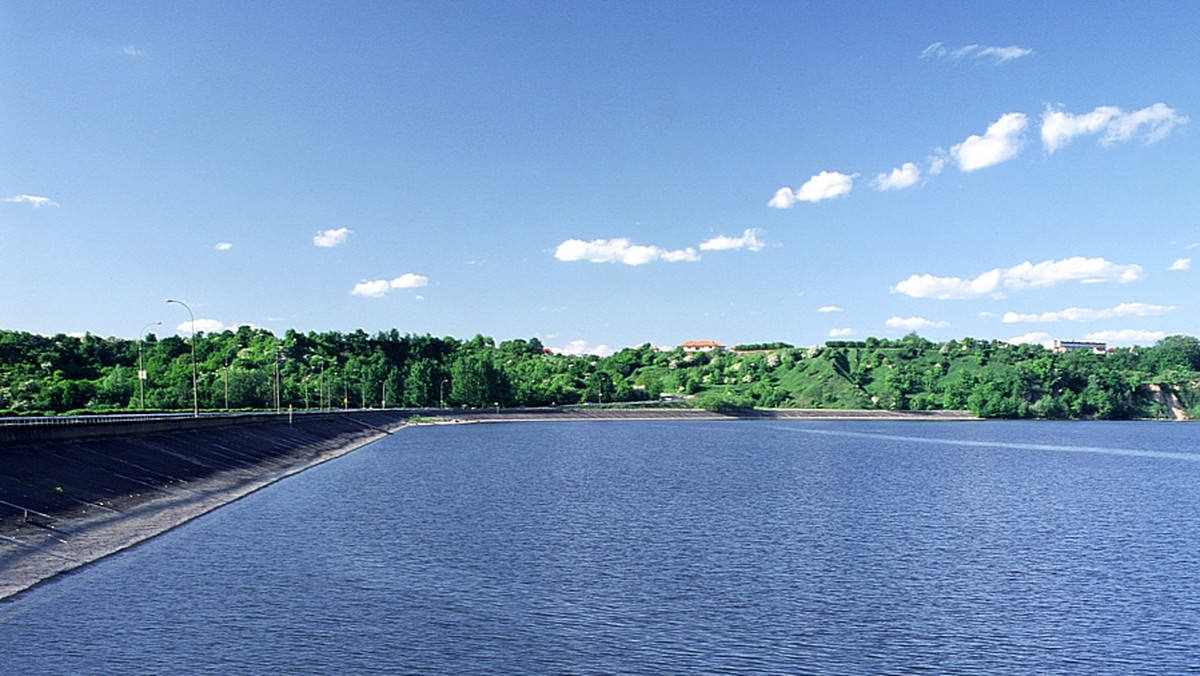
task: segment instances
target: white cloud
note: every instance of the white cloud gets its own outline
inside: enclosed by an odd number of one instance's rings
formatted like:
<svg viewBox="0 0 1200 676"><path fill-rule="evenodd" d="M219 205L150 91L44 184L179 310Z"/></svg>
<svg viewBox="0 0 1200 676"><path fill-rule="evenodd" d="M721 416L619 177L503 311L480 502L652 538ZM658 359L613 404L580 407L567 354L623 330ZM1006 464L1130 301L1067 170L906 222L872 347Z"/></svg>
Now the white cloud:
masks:
<svg viewBox="0 0 1200 676"><path fill-rule="evenodd" d="M851 191L854 179L858 174L847 175L837 172L824 171L813 176L794 192L788 187L780 188L767 205L776 208L791 208L797 201L816 202L845 195Z"/></svg>
<svg viewBox="0 0 1200 676"><path fill-rule="evenodd" d="M224 251L228 250L232 248L232 243L226 242L220 242L214 247L220 251Z"/></svg>
<svg viewBox="0 0 1200 676"><path fill-rule="evenodd" d="M319 232L313 239L314 244L319 247L323 247L327 248L334 247L346 241L352 231L345 227L335 229L331 229Z"/></svg>
<svg viewBox="0 0 1200 676"><path fill-rule="evenodd" d="M602 344L595 346L591 346L587 341L581 340L570 341L566 347L558 348L551 348L554 352L567 355L580 356L592 355L597 356L610 356L617 351L606 345Z"/></svg>
<svg viewBox="0 0 1200 676"><path fill-rule="evenodd" d="M1024 344L1041 344L1048 347L1053 340L1053 335L1043 332L1031 332L1007 340L1006 342L1013 345Z"/></svg>
<svg viewBox="0 0 1200 676"><path fill-rule="evenodd" d="M135 47L134 45L130 44L122 48L121 53L125 55L136 57L144 54L144 51Z"/></svg>
<svg viewBox="0 0 1200 676"><path fill-rule="evenodd" d="M228 327L223 323L215 319L203 318L196 318L194 324L194 330L198 333L218 333L233 327ZM193 329L193 324L190 319L181 323L176 327L176 331L182 333L191 333Z"/></svg>
<svg viewBox="0 0 1200 676"><path fill-rule="evenodd" d="M983 136L973 135L950 149L950 154L955 160L962 171L968 172L995 165L1015 157L1020 151L1024 142L1023 136L1027 126L1027 116L1022 113L1006 113L989 127Z"/></svg>
<svg viewBox="0 0 1200 676"><path fill-rule="evenodd" d="M928 173L932 176L939 175L944 169L947 159L948 153L939 147L934 154L928 157L927 161L929 165Z"/></svg>
<svg viewBox="0 0 1200 676"><path fill-rule="evenodd" d="M406 273L390 281L390 288L414 288L423 287L428 284L428 278L424 276L412 273Z"/></svg>
<svg viewBox="0 0 1200 676"><path fill-rule="evenodd" d="M1005 47L982 47L976 53L976 57L991 57L998 63L1003 63L1032 54L1034 50L1013 45Z"/></svg>
<svg viewBox="0 0 1200 676"><path fill-rule="evenodd" d="M908 162L899 167L894 169L888 174L879 174L872 184L879 190L891 190L907 188L915 184L920 179L920 171L915 163Z"/></svg>
<svg viewBox="0 0 1200 676"><path fill-rule="evenodd" d="M795 194L796 199L800 201L815 202L848 194L852 188L853 179L858 174L848 175L837 172L822 171L821 173L810 178Z"/></svg>
<svg viewBox="0 0 1200 676"><path fill-rule="evenodd" d="M381 297L392 289L407 289L423 287L428 284L428 277L412 273L406 273L391 280L382 279L371 281L364 280L355 285L350 294L355 295L376 298Z"/></svg>
<svg viewBox="0 0 1200 676"><path fill-rule="evenodd" d="M944 321L934 321L919 317L915 317L902 318L898 316L894 316L885 321L885 325L889 328L897 328L912 331L929 328L940 328L948 326L948 323Z"/></svg>
<svg viewBox="0 0 1200 676"><path fill-rule="evenodd" d="M1004 47L973 44L955 48L950 48L942 42L935 42L924 49L917 58L921 59L932 58L958 60L969 56L976 59L990 58L997 64L1002 64L1012 60L1032 54L1034 50L1014 45Z"/></svg>
<svg viewBox="0 0 1200 676"><path fill-rule="evenodd" d="M1048 107L1042 114L1041 138L1046 151L1052 153L1078 135L1099 133L1120 112L1120 108L1105 106L1094 109L1091 113L1075 115L1057 110Z"/></svg>
<svg viewBox="0 0 1200 676"><path fill-rule="evenodd" d="M898 283L892 290L916 298L935 298L940 300L955 299L966 299L999 294L1001 285L1001 271L997 269L984 273L973 279L966 280L955 277L936 277L930 274L915 275Z"/></svg>
<svg viewBox="0 0 1200 676"><path fill-rule="evenodd" d="M700 260L700 257L693 248L689 247L688 248L677 250L662 251L660 256L663 261L672 263L677 262L696 262Z"/></svg>
<svg viewBox="0 0 1200 676"><path fill-rule="evenodd" d="M851 328L834 328L829 331L829 337L844 337L849 336L854 334L856 332Z"/></svg>
<svg viewBox="0 0 1200 676"><path fill-rule="evenodd" d="M1003 323L1039 323L1063 321L1087 322L1103 320L1126 316L1152 316L1164 314L1176 310L1174 306L1155 305L1143 303L1122 303L1115 307L1098 310L1074 307L1059 311L1047 312L1039 314L1020 314L1013 312L1006 312L1002 319Z"/></svg>
<svg viewBox="0 0 1200 676"><path fill-rule="evenodd" d="M784 187L779 189L768 203L768 206L779 209L790 208L795 204L796 200L795 193L788 187Z"/></svg>
<svg viewBox="0 0 1200 676"><path fill-rule="evenodd" d="M694 262L700 260L700 256L690 247L678 250L666 250L656 246L634 245L626 238L617 238L609 240L598 239L587 242L577 239L567 239L556 248L555 257L562 261L587 261L595 263L610 262L631 265L641 265L660 260L668 262Z"/></svg>
<svg viewBox="0 0 1200 676"><path fill-rule="evenodd" d="M1166 334L1162 331L1152 331L1136 329L1124 329L1122 330L1109 330L1090 333L1084 336L1085 340L1127 345L1138 344L1152 344L1162 339Z"/></svg>
<svg viewBox="0 0 1200 676"><path fill-rule="evenodd" d="M945 57L948 51L943 42L934 42L924 49L918 57L920 59L936 57Z"/></svg>
<svg viewBox="0 0 1200 676"><path fill-rule="evenodd" d="M367 297L381 297L391 289L389 280L381 280L371 281L363 281L356 284L351 292L352 294Z"/></svg>
<svg viewBox="0 0 1200 676"><path fill-rule="evenodd" d="M1096 134L1101 134L1100 143L1105 146L1128 141L1138 135L1142 135L1146 143L1153 143L1165 137L1175 128L1189 122L1187 118L1161 102L1142 109L1127 113L1115 106L1101 106L1088 113L1077 115L1047 106L1042 115L1041 139L1046 152L1051 153L1064 146L1077 136Z"/></svg>
<svg viewBox="0 0 1200 676"><path fill-rule="evenodd" d="M1028 262L1006 269L992 269L972 279L952 277L936 277L930 274L914 275L896 285L892 290L915 298L966 299L988 296L1002 298L1005 292L1056 285L1068 281L1078 281L1082 283L1111 282L1126 283L1140 279L1143 275L1143 269L1135 264L1120 265L1100 258L1074 257L1057 261L1045 261L1035 264Z"/></svg>
<svg viewBox="0 0 1200 676"><path fill-rule="evenodd" d="M19 194L11 197L4 198L3 202L18 203L29 203L36 209L45 206L57 207L60 205L47 197L23 194Z"/></svg>
<svg viewBox="0 0 1200 676"><path fill-rule="evenodd" d="M961 47L959 47L949 51L948 57L955 60L960 59L979 49L981 45L975 44L971 44Z"/></svg>
<svg viewBox="0 0 1200 676"><path fill-rule="evenodd" d="M1191 258L1180 258L1173 262L1172 265L1167 269L1174 271L1183 271L1190 269Z"/></svg>
<svg viewBox="0 0 1200 676"><path fill-rule="evenodd" d="M1146 143L1154 143L1164 138L1174 129L1188 122L1189 118L1178 114L1175 110L1160 102L1148 107L1126 114L1120 114L1106 130L1100 142L1106 145L1131 140L1142 128L1146 127L1144 138Z"/></svg>
<svg viewBox="0 0 1200 676"><path fill-rule="evenodd" d="M1126 283L1143 278L1143 269L1137 264L1115 264L1103 258L1086 258L1077 256L1057 261L1044 261L1037 264L1026 262L1005 271L1005 286L1014 290L1055 285L1067 281L1078 281L1082 283L1098 283L1109 282Z"/></svg>
<svg viewBox="0 0 1200 676"><path fill-rule="evenodd" d="M817 312L822 313L841 312L844 310L837 306L830 305L818 308Z"/></svg>
<svg viewBox="0 0 1200 676"><path fill-rule="evenodd" d="M762 233L762 229L746 229L741 237L736 238L722 235L714 237L701 243L698 247L702 250L714 250L747 249L754 251L759 251L764 247L764 243L757 237Z"/></svg>

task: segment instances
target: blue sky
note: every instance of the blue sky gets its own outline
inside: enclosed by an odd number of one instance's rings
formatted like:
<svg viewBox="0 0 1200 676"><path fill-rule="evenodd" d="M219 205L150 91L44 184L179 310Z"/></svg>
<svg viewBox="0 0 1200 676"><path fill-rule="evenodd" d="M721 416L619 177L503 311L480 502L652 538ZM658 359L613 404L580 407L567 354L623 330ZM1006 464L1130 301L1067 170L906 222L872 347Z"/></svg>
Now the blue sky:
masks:
<svg viewBox="0 0 1200 676"><path fill-rule="evenodd" d="M35 3L0 0L0 329L135 337L150 322L188 333L187 312L163 299L186 300L203 331L249 324L276 332L398 328L402 333L529 339L575 353L708 338L726 343L899 337L913 330L934 341L965 337L1037 342L1057 338L1146 345L1172 333L1200 334L1196 276L1200 266L1200 46L1200 5L1193 3L481 3Z"/></svg>

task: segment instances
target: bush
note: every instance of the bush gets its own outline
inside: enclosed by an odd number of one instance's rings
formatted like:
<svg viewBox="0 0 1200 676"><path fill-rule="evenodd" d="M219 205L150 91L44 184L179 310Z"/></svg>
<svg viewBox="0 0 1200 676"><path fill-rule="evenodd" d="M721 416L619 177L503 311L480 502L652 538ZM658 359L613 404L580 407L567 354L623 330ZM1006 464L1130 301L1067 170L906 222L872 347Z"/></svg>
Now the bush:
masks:
<svg viewBox="0 0 1200 676"><path fill-rule="evenodd" d="M729 412L753 410L754 406L752 400L744 396L732 394L727 391L711 390L698 394L693 400L693 405L697 408L717 412Z"/></svg>

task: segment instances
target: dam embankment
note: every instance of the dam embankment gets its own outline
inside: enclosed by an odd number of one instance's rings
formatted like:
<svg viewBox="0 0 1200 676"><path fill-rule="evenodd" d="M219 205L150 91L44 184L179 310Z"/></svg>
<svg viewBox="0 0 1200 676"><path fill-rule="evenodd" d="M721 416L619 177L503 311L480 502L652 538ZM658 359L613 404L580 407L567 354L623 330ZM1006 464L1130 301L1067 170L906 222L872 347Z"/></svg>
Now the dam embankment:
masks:
<svg viewBox="0 0 1200 676"><path fill-rule="evenodd" d="M85 424L0 427L0 600L50 577L132 546L287 476L350 451L402 427L412 411L353 411L349 412L173 418Z"/></svg>

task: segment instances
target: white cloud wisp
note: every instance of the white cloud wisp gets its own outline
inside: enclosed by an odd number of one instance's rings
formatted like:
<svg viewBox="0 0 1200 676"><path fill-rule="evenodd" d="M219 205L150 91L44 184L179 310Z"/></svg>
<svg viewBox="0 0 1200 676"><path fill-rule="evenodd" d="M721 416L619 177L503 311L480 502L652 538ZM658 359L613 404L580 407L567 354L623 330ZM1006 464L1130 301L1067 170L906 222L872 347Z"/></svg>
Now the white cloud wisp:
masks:
<svg viewBox="0 0 1200 676"><path fill-rule="evenodd" d="M936 328L942 328L948 326L948 322L930 320L920 317L915 317L902 318L898 316L894 316L885 321L885 325L889 328L916 331L921 329Z"/></svg>
<svg viewBox="0 0 1200 676"><path fill-rule="evenodd" d="M319 232L313 239L314 244L319 247L328 248L334 247L346 241L352 231L345 227L332 229Z"/></svg>
<svg viewBox="0 0 1200 676"><path fill-rule="evenodd" d="M1161 102L1139 110L1127 113L1115 106L1101 106L1088 113L1077 115L1049 107L1042 114L1041 138L1046 152L1051 153L1066 145L1078 136L1100 134L1100 143L1105 146L1128 141L1137 136L1141 136L1147 144L1162 140L1174 129L1187 123L1189 119Z"/></svg>
<svg viewBox="0 0 1200 676"><path fill-rule="evenodd" d="M902 189L916 184L920 177L920 171L915 163L908 162L899 167L894 169L888 174L879 174L873 182L875 188L882 191Z"/></svg>
<svg viewBox="0 0 1200 676"><path fill-rule="evenodd" d="M692 247L676 250L668 250L652 245L636 245L626 238L586 240L569 239L561 243L555 250L555 257L562 261L586 261L596 263L610 262L631 265L641 265L661 260L665 262L695 262L701 260L699 255Z"/></svg>
<svg viewBox="0 0 1200 676"><path fill-rule="evenodd" d="M371 281L362 281L356 284L351 292L352 295L375 298L381 297L393 289L408 289L424 287L428 284L428 277L412 273L406 273L391 280L382 279Z"/></svg>
<svg viewBox="0 0 1200 676"><path fill-rule="evenodd" d="M1109 330L1090 333L1084 336L1084 340L1104 342L1112 344L1129 345L1140 344L1144 345L1155 343L1165 337L1166 333L1162 331L1155 331L1136 329L1124 329L1120 330Z"/></svg>
<svg viewBox="0 0 1200 676"><path fill-rule="evenodd" d="M699 248L704 251L747 249L751 251L759 251L766 245L757 237L762 233L762 229L746 229L741 237L731 237L722 235L711 238L700 243Z"/></svg>
<svg viewBox="0 0 1200 676"><path fill-rule="evenodd" d="M16 203L30 203L35 210L44 206L58 207L60 205L47 197L23 194L19 194L11 197L4 198L3 202Z"/></svg>
<svg viewBox="0 0 1200 676"><path fill-rule="evenodd" d="M566 355L579 356L599 356L601 357L610 356L617 351L604 344L593 346L584 340L575 340L567 344L567 346L560 348L549 348L554 352Z"/></svg>
<svg viewBox="0 0 1200 676"><path fill-rule="evenodd" d="M1156 305L1143 303L1122 303L1114 307L1097 310L1086 308L1074 307L1059 311L1046 312L1038 314L1021 314L1013 312L1006 312L1001 320L1005 323L1043 323L1063 321L1085 322L1098 321L1127 316L1153 316L1165 314L1176 310L1175 306Z"/></svg>
<svg viewBox="0 0 1200 676"><path fill-rule="evenodd" d="M941 300L978 298L988 296L1002 299L1004 292L1051 286L1070 281L1085 283L1115 282L1126 283L1140 279L1144 275L1141 266L1134 264L1117 264L1102 258L1073 257L1057 261L1045 261L1035 264L1028 262L1006 269L997 268L983 273L972 279L953 277L938 277L930 274L914 275L896 284L891 291L917 298L933 298Z"/></svg>
<svg viewBox="0 0 1200 676"><path fill-rule="evenodd" d="M1003 341L1011 345L1028 344L1041 344L1048 347L1054 338L1051 334L1043 332L1031 332Z"/></svg>
<svg viewBox="0 0 1200 676"><path fill-rule="evenodd" d="M194 324L194 329L196 333L208 333L206 334L218 333L235 327L226 325L222 322L218 320L207 318L196 318ZM190 319L176 326L176 333L190 334L193 330L193 323Z"/></svg>
<svg viewBox="0 0 1200 676"><path fill-rule="evenodd" d="M853 186L853 181L857 174L843 174L839 172L824 171L813 176L794 192L788 187L780 188L767 205L776 208L791 208L797 201L810 202L817 202L849 194Z"/></svg>
<svg viewBox="0 0 1200 676"><path fill-rule="evenodd" d="M962 171L969 172L995 165L1013 158L1020 152L1024 143L1024 133L1028 125L1027 116L1022 113L1015 112L1005 114L989 127L982 136L972 135L962 142L951 147L950 153Z"/></svg>
<svg viewBox="0 0 1200 676"><path fill-rule="evenodd" d="M1014 45L1004 47L973 44L955 48L950 48L942 42L935 42L924 49L917 58L921 59L934 58L956 61L968 57L977 59L989 58L998 65L1032 54L1034 50Z"/></svg>

